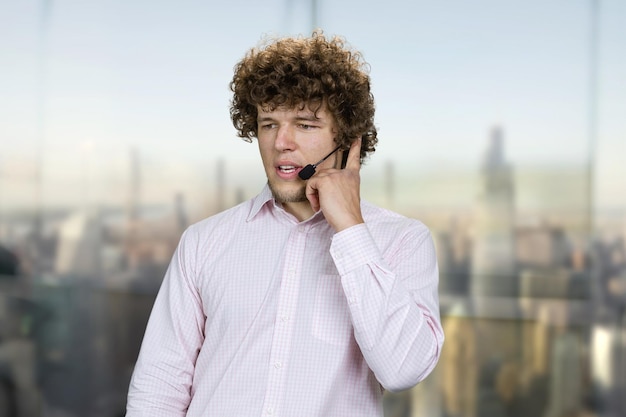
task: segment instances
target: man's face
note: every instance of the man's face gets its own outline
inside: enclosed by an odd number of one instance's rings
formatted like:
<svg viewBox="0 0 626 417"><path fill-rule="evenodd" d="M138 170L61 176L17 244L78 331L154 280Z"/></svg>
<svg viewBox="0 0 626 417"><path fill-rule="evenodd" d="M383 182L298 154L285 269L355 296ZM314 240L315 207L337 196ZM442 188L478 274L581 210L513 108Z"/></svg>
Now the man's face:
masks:
<svg viewBox="0 0 626 417"><path fill-rule="evenodd" d="M284 204L286 208L300 204L308 204L305 194L306 182L300 179L298 174L302 168L308 164L314 164L333 150L336 146L334 139L336 133L334 119L323 105L316 113L306 107L300 111L299 106L293 109L279 108L273 111L268 111L258 106L258 117L257 121L258 129L258 143L265 170L270 188L276 200ZM340 167L341 162L335 153L327 160L320 164L319 168Z"/></svg>

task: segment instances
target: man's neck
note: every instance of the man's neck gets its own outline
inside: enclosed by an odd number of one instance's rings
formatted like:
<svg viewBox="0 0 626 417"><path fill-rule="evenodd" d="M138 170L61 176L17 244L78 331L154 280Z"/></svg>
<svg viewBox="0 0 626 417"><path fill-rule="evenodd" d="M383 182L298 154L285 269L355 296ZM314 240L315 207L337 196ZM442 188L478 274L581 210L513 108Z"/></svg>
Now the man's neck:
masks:
<svg viewBox="0 0 626 417"><path fill-rule="evenodd" d="M297 202L281 203L285 211L293 215L300 222L304 221L312 217L315 213L312 208L308 200L303 202Z"/></svg>

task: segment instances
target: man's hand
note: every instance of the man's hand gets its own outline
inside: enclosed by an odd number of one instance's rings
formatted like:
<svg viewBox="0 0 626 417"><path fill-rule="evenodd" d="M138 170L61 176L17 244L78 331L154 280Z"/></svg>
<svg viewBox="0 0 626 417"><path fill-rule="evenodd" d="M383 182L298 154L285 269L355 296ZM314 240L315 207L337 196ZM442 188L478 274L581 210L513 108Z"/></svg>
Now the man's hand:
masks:
<svg viewBox="0 0 626 417"><path fill-rule="evenodd" d="M360 205L360 159L361 137L352 143L349 152L345 169L330 168L321 170L308 180L306 188L306 196L315 212L321 208L328 223L338 232L357 224L363 223Z"/></svg>

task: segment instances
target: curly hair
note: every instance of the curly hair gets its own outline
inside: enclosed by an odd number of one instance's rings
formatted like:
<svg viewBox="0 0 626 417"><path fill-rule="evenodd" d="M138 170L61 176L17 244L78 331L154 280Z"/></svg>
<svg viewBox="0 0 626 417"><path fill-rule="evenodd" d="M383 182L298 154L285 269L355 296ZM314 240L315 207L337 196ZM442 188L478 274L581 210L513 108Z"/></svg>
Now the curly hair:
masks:
<svg viewBox="0 0 626 417"><path fill-rule="evenodd" d="M342 38L336 36L328 40L320 30L313 32L311 37L286 38L275 40L259 47L250 49L245 56L236 66L230 86L233 96L230 107L230 115L238 136L249 142L257 136L257 106L273 110L279 107L292 108L309 106L314 112L324 106L333 115L337 128L336 144L347 150L356 137L362 137L361 161L374 151L377 143L377 131L374 125L374 99L370 89L369 67L359 52L350 49Z"/></svg>

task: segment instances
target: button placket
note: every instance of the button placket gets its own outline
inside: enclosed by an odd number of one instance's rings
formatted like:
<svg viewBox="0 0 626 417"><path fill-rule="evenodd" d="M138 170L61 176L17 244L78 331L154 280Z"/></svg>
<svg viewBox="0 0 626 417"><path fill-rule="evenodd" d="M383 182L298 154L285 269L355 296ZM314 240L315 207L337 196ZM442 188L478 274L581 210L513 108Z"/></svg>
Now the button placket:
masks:
<svg viewBox="0 0 626 417"><path fill-rule="evenodd" d="M263 407L267 415L280 415L278 407L282 400L285 382L285 367L290 355L293 332L293 322L291 318L295 313L300 285L299 272L302 266L302 261L304 253L306 234L306 229L296 226L289 236L286 246L277 313L269 361L270 366L269 371L267 388Z"/></svg>

